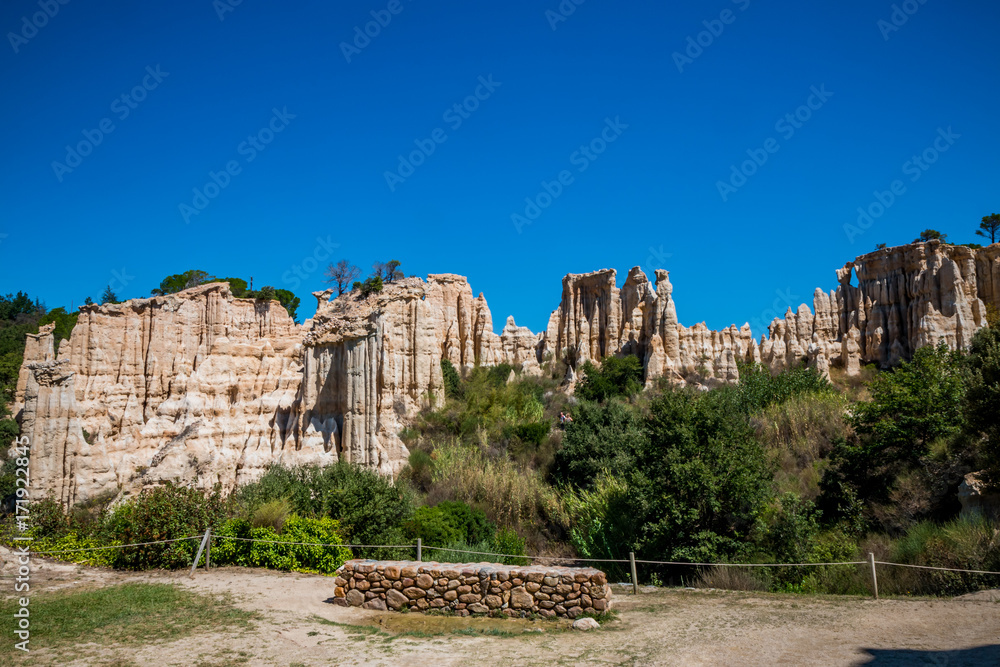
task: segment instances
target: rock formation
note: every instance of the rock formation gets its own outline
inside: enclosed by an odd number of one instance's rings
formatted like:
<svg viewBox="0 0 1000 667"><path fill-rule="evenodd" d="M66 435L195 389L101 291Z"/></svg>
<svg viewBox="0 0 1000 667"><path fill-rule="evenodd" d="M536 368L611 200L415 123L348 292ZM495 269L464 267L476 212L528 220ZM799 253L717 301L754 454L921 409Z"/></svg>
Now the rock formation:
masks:
<svg viewBox="0 0 1000 667"><path fill-rule="evenodd" d="M964 347L985 323L987 310L1000 307L1000 244L977 250L931 241L866 253L836 272L840 284L834 292L815 291L812 310L805 304L770 323L768 335L755 342L748 325L712 331L704 323L688 327L679 324L668 273L658 269L653 282L636 266L619 289L614 269L564 277L562 297L544 332L536 335L509 318L498 336L484 296L474 297L466 278L448 273L402 279L363 299L351 293L330 301L333 291L317 292L317 313L302 325L296 325L278 303L233 298L226 283L208 284L171 295L111 305L83 307L71 337L55 355L51 325L28 339L14 407L32 444L33 496L53 495L66 504L81 501L108 490L127 492L168 480L207 488L219 483L227 490L258 477L269 464L354 462L394 475L409 456L398 434L415 412L443 401L442 359L464 372L478 365L510 364L523 373L555 372L563 361L570 387L581 363L632 354L643 361L647 384L663 379L705 388L738 380L741 362L760 362L775 371L806 363L825 373L835 366L852 376L866 363L889 365L910 357L917 348L943 340L953 348Z"/></svg>

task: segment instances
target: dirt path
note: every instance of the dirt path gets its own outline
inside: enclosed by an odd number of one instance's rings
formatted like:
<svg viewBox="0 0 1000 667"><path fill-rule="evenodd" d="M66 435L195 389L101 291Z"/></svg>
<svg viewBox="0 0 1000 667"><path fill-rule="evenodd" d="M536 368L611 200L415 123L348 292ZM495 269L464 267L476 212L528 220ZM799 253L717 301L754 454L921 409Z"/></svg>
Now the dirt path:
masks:
<svg viewBox="0 0 1000 667"><path fill-rule="evenodd" d="M875 600L648 588L637 598L615 587L615 598L620 617L597 631L583 634L549 622L449 618L416 614L392 614L337 607L325 601L332 595L332 580L327 577L235 568L200 571L192 581L183 573L126 574L45 561L32 577L36 591L102 586L129 581L171 582L202 592L233 594L236 605L262 613L253 631L237 635L201 633L171 642L138 647L84 647L88 657L69 662L42 651L32 652L30 664L207 665L465 665L474 662L485 665L821 665L1000 665L1000 595L988 593L957 600ZM491 635L469 636L453 632L461 630Z"/></svg>

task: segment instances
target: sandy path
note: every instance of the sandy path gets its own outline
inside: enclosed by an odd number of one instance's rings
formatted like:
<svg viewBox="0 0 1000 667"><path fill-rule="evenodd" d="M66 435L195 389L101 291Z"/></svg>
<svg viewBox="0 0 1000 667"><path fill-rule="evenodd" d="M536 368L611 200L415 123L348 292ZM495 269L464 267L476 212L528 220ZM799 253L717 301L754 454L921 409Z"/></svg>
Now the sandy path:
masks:
<svg viewBox="0 0 1000 667"><path fill-rule="evenodd" d="M332 593L332 580L326 577L234 568L199 571L193 581L184 574L163 572L130 574L45 562L34 575L36 590L99 586L128 581L170 581L203 592L230 592L239 606L264 614L253 631L237 634L205 633L166 643L113 650L82 647L85 656L72 661L40 651L32 652L30 664L108 664L116 659L141 665L465 665L473 661L485 665L949 665L1000 665L1000 596L986 593L960 600L884 600L661 589L650 589L636 597L614 588L619 619L596 632L580 633L546 622L506 621L501 625L516 636L467 636L448 634L425 637L388 637L382 633L361 634L317 619L348 625L389 623L415 629L449 629L464 621L415 614L401 615L340 608L326 602Z"/></svg>

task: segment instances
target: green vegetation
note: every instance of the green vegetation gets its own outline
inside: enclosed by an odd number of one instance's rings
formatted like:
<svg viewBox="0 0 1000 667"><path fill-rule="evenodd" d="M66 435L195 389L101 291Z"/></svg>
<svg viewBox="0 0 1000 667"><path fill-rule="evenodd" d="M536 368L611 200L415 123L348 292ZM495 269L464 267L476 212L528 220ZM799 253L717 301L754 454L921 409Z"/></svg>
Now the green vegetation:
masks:
<svg viewBox="0 0 1000 667"><path fill-rule="evenodd" d="M976 231L976 235L989 238L991 244L995 243L998 232L1000 232L1000 214L996 213L991 214L983 217L978 229Z"/></svg>
<svg viewBox="0 0 1000 667"><path fill-rule="evenodd" d="M300 304L300 300L293 292L267 285L259 290L249 290L247 282L240 278L218 278L202 270L189 270L182 273L168 276L161 281L159 286L150 291L153 296L162 296L179 292L183 290L214 282L228 282L233 295L238 298L256 299L262 301L277 300L286 310L291 318L297 322L297 309Z"/></svg>
<svg viewBox="0 0 1000 667"><path fill-rule="evenodd" d="M630 397L642 391L642 380L643 372L642 363L637 357L629 355L621 358L609 357L602 362L599 368L595 367L590 361L585 362L582 367L583 378L576 388L576 396L582 399L592 401L603 401L616 396Z"/></svg>
<svg viewBox="0 0 1000 667"><path fill-rule="evenodd" d="M223 597L199 594L171 584L131 583L89 591L40 593L31 595L30 651L59 649L65 652L84 652L91 649L81 646L92 643L100 646L142 644L152 641L169 641L199 633L224 631L231 632L248 629L257 615L239 609ZM10 597L0 601L0 613L11 619L18 608L17 597ZM0 656L12 656L19 653L11 639L0 646Z"/></svg>
<svg viewBox="0 0 1000 667"><path fill-rule="evenodd" d="M412 543L421 538L431 558L444 561L495 559L520 564L526 554L621 559L633 551L641 561L821 563L862 560L867 554L907 564L994 570L1000 568L1000 547L995 520L960 518L956 490L967 473L983 470L989 482L1000 485L1000 316L993 310L967 351L952 352L944 344L920 348L911 360L881 371L869 367L850 381L835 367L832 382L802 365L774 375L761 365L741 365L739 382L709 391L646 381L639 358L630 355L582 365L575 396L561 390L566 362L547 359L540 377L527 377L510 365L458 369L443 359L439 385L425 397L427 407L400 435L411 454L396 481L347 463L324 467L275 467L228 497L169 485L145 491L110 509L105 497L65 513L53 502L34 503L33 532L39 550L62 550L197 536L213 525L215 563L331 573L348 557L413 558ZM868 588L864 568L829 566L769 569L751 572L683 566L643 566L643 581L700 580L709 584L792 592L864 593ZM0 388L11 398L27 334L44 322L55 322L57 337L67 337L77 317L58 308L48 313L25 294L0 298ZM199 544L192 539L161 545L67 555L72 560L129 569L189 567ZM957 594L992 584L986 576L888 569L879 575L886 593ZM387 262L355 290L362 297L401 277L396 263ZM195 270L163 280L163 293L212 277ZM249 291L241 279L227 278L233 293L245 298L279 298L280 290ZM0 472L0 491L14 489L10 462ZM628 577L627 569L607 565L611 577ZM349 548L344 544L389 545L395 549Z"/></svg>

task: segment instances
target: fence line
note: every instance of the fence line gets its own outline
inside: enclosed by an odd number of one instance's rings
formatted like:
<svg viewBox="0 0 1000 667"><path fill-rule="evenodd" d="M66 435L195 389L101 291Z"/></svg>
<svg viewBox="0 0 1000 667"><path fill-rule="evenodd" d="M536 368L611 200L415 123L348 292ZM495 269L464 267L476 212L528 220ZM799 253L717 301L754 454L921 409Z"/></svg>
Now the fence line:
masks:
<svg viewBox="0 0 1000 667"><path fill-rule="evenodd" d="M717 563L643 560L636 559L634 563L643 564L701 567L797 567L866 565L869 561L856 561L813 563ZM427 549L475 555L485 555L497 558L523 558L531 560L545 560L571 562L628 563L632 561L624 559L604 559L537 556L514 554L502 554L423 545L423 549ZM231 540L300 546L309 546L384 549L415 549L418 545L368 545L290 542L237 537L212 534L212 540ZM201 539L202 534L180 538L138 543L53 551L28 551L33 555L54 555L162 544ZM1000 572L905 564L882 561L874 561L877 565L974 574L995 575L1000 576Z"/></svg>

